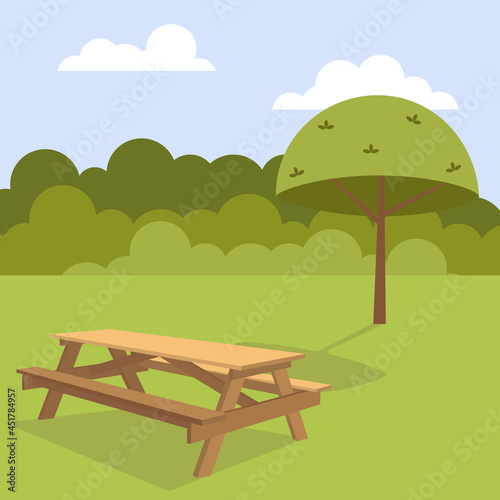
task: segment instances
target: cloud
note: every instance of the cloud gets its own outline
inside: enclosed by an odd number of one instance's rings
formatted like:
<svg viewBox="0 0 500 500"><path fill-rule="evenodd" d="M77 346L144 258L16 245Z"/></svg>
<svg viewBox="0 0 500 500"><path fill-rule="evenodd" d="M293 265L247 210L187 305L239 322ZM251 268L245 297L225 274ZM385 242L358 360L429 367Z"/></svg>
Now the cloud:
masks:
<svg viewBox="0 0 500 500"><path fill-rule="evenodd" d="M458 109L457 101L449 94L444 92L433 92L427 81L419 77L412 76L405 78L403 69L399 63L391 57L383 55L376 55L367 59L358 67L354 63L344 60L336 60L325 65L319 72L316 78L315 86L307 90L304 95L292 92L283 94L277 98L273 105L273 109L318 110L323 110L339 102L355 97L371 95L386 95L404 98L415 102L433 110Z"/></svg>
<svg viewBox="0 0 500 500"><path fill-rule="evenodd" d="M150 36L147 42L146 50L142 50L133 45L127 44L116 45L107 39L93 39L82 48L80 55L66 58L59 64L58 71L215 71L214 67L210 61L196 57L197 48L195 39L188 29L178 25L170 24L157 28Z"/></svg>

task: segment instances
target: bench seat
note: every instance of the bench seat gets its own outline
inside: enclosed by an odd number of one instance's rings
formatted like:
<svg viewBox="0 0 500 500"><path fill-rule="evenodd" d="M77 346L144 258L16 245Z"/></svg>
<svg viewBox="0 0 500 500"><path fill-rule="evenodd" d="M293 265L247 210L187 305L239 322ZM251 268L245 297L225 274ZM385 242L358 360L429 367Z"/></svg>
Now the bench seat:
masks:
<svg viewBox="0 0 500 500"><path fill-rule="evenodd" d="M270 393L274 394L278 394L278 390L271 374L259 374L246 377L244 383L244 387L251 389ZM144 368L148 368L177 374L186 375L181 369L160 357L156 357L149 360L140 362L140 366ZM292 387L295 391L305 391L317 393L331 389L331 385L326 384L295 379L290 379ZM210 373L223 378L227 377L229 370L225 368L201 364L198 364L198 366Z"/></svg>
<svg viewBox="0 0 500 500"><path fill-rule="evenodd" d="M183 427L188 428L193 424L201 426L226 419L226 415L224 413L156 396L115 386L101 382L84 378L59 371L51 370L39 367L33 367L16 370L23 375L23 389L31 389L41 387L98 403Z"/></svg>

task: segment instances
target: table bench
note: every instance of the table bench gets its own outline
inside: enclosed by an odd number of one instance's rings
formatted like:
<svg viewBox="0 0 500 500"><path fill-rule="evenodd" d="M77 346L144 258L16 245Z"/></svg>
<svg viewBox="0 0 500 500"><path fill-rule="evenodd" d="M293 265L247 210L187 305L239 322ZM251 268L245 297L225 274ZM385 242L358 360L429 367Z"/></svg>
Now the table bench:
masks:
<svg viewBox="0 0 500 500"><path fill-rule="evenodd" d="M320 392L331 389L330 385L289 378L287 371L293 361L304 358L305 354L280 351L116 330L101 330L66 334L52 334L65 347L56 370L35 367L16 370L23 376L23 389L46 388L48 392L38 419L54 418L63 394L69 395L186 428L188 443L205 441L194 472L195 477L210 476L226 433L285 415L293 438L297 441L308 437L299 411L320 404ZM146 394L137 374L151 369L193 377L221 395L215 410L205 408L153 395ZM74 366L83 344L101 346L108 349L112 360L91 365ZM266 401L259 402L242 392L243 388L279 395ZM118 375L122 377L126 388L94 380Z"/></svg>

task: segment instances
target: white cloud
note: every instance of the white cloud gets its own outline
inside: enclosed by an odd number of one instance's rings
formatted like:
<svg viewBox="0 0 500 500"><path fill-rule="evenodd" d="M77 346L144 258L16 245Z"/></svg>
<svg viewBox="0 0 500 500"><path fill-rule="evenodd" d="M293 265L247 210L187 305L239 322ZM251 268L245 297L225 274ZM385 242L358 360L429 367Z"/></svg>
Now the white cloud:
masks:
<svg viewBox="0 0 500 500"><path fill-rule="evenodd" d="M351 62L344 60L336 60L325 65L318 73L315 86L307 90L304 95L292 92L283 94L277 98L273 105L273 109L318 110L323 110L339 102L355 97L371 95L386 95L404 98L415 102L432 110L459 109L456 100L449 94L445 92L432 92L431 86L422 78L413 76L405 78L403 69L399 63L391 57L383 55L375 55L365 60L359 67Z"/></svg>
<svg viewBox="0 0 500 500"><path fill-rule="evenodd" d="M190 31L179 25L169 24L157 28L150 36L147 42L146 49L142 50L133 45L127 44L116 45L107 39L93 39L82 48L80 55L66 58L59 64L58 71L195 71L216 71L210 60L196 58L197 49L195 40Z"/></svg>

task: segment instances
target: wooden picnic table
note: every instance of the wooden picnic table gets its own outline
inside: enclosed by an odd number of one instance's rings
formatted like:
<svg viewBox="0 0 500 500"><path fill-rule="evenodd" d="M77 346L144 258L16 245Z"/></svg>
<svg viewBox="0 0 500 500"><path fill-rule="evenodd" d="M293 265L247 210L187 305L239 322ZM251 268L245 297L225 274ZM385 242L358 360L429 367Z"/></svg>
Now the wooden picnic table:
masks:
<svg viewBox="0 0 500 500"><path fill-rule="evenodd" d="M74 333L52 334L65 347L56 370L35 367L16 370L23 375L23 389L47 388L48 392L38 419L54 418L63 393L186 428L188 443L205 441L194 472L195 477L210 476L226 433L285 415L293 438L298 441L308 437L299 411L320 404L320 393L332 387L326 384L288 378L287 370L293 361L303 359L305 354L188 339L116 330L101 330ZM221 394L215 410L200 407L152 395L146 394L137 373L153 369L192 377ZM98 364L74 366L83 344L101 346L108 349L112 359ZM268 400L259 402L242 392L242 387L278 395ZM117 375L122 376L126 389L94 380Z"/></svg>

